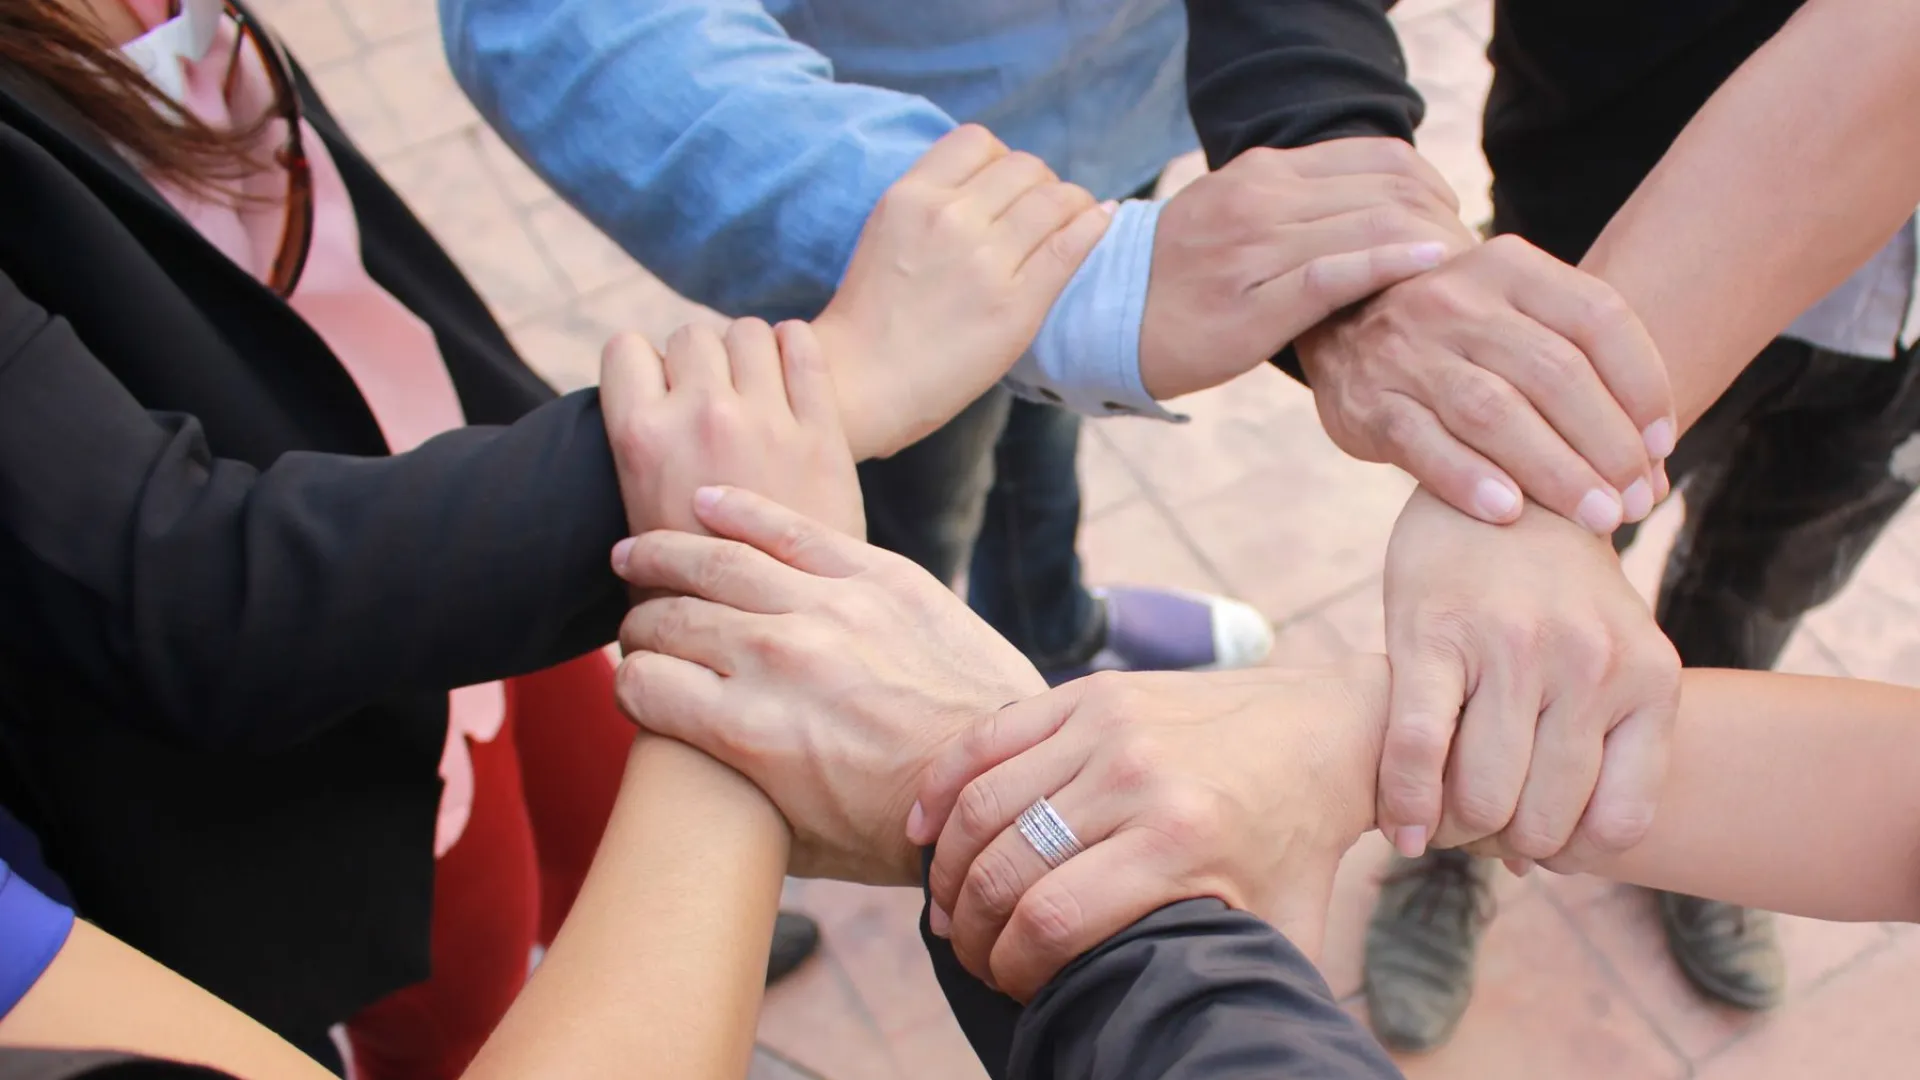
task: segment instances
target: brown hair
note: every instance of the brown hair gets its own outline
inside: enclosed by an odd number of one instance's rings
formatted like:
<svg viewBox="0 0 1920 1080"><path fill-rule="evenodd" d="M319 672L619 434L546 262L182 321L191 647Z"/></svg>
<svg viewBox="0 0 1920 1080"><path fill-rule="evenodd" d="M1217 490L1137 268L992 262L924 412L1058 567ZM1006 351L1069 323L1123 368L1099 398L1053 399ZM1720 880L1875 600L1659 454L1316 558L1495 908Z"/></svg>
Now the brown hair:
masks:
<svg viewBox="0 0 1920 1080"><path fill-rule="evenodd" d="M243 175L252 164L246 150L270 118L262 117L246 129L220 130L202 121L161 93L120 51L96 22L65 7L60 0L0 0L0 64L25 73L73 105L95 132L159 178L195 192L215 191Z"/></svg>

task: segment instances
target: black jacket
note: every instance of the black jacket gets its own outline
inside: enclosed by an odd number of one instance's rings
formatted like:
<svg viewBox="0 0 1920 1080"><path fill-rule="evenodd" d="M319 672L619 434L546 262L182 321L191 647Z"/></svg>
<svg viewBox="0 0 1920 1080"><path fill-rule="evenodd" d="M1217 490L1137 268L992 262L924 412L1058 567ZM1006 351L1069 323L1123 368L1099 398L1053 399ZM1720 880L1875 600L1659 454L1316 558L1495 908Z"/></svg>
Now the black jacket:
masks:
<svg viewBox="0 0 1920 1080"><path fill-rule="evenodd" d="M82 914L304 1045L362 1005L427 974L433 836L448 688L546 667L610 640L625 606L606 554L625 527L594 394L557 398L522 362L456 267L302 85L306 111L338 164L357 213L370 274L433 329L472 426L393 458L348 373L291 309L203 240L140 176L46 91L0 68L0 597L0 798L40 839Z"/></svg>
<svg viewBox="0 0 1920 1080"><path fill-rule="evenodd" d="M1402 1075L1383 1049L1337 1002L1313 964L1271 925L1211 898L1177 902L1149 915L1068 964L1026 1007L976 981L958 962L948 941L932 935L923 911L921 930L935 973L954 1015L992 1080L1400 1080Z"/></svg>

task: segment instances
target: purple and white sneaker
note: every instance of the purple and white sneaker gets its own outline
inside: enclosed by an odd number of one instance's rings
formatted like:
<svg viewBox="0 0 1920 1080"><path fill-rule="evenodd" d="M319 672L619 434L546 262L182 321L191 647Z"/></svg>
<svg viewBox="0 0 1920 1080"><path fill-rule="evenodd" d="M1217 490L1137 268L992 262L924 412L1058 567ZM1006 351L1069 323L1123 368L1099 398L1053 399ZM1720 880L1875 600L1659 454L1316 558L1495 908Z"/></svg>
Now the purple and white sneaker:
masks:
<svg viewBox="0 0 1920 1080"><path fill-rule="evenodd" d="M1056 686L1098 671L1212 671L1251 667L1265 660L1275 643L1271 626L1255 608L1233 599L1182 590L1119 586L1089 590L1104 605L1107 631L1104 645L1087 663L1044 673L1050 685Z"/></svg>

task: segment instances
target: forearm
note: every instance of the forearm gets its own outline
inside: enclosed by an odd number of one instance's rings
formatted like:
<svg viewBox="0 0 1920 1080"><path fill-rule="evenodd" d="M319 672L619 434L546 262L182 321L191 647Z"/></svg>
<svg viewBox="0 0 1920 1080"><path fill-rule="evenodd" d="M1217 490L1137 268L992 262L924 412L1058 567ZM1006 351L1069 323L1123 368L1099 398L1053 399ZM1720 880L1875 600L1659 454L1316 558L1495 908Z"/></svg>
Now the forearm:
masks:
<svg viewBox="0 0 1920 1080"><path fill-rule="evenodd" d="M1683 429L1701 415L1768 340L1870 257L1920 204L1920 128L1911 115L1920 94L1920 66L1913 63L1913 42L1920 39L1920 6L1867 0L1813 0L1715 93L1596 241L1581 266L1615 287L1640 316L1666 358Z"/></svg>
<svg viewBox="0 0 1920 1080"><path fill-rule="evenodd" d="M88 351L69 326L30 303L0 276L0 518L0 590L9 600L0 640L31 664L60 670L99 689L128 721L194 746L267 751L298 742L335 717L393 695L428 693L546 667L611 640L624 609L621 587L605 565L605 552L625 532L603 422L591 391L547 404L508 428L460 428L403 455L378 458L288 452L263 470L213 456L197 423L176 415L151 415Z"/></svg>
<svg viewBox="0 0 1920 1080"><path fill-rule="evenodd" d="M1920 784L1915 783L1914 762L1920 762L1920 690L1862 681L1717 670L1687 671L1663 798L1648 837L1641 844L1590 869L1596 874L1633 883L1822 919L1920 921Z"/></svg>
<svg viewBox="0 0 1920 1080"><path fill-rule="evenodd" d="M1189 28L1188 78L1190 110L1210 164L1216 169L1253 146L1296 147L1342 137L1387 136L1410 141L1423 113L1423 102L1408 82L1398 39L1380 0L1290 0L1286 4L1261 0L1188 0Z"/></svg>
<svg viewBox="0 0 1920 1080"><path fill-rule="evenodd" d="M548 0L440 0L441 22L452 69L477 107L563 196L638 260L682 294L730 315L810 319L825 306L844 272L863 224L883 192L954 124L944 112L916 95L835 81L827 58L789 37L760 0L623 0L599 4Z"/></svg>
<svg viewBox="0 0 1920 1080"><path fill-rule="evenodd" d="M677 1080L737 1080L747 1073L790 835L780 814L758 789L734 771L682 743L643 735L631 754L623 787L592 869L554 946L466 1075L474 1080L536 1076L673 1078Z"/></svg>

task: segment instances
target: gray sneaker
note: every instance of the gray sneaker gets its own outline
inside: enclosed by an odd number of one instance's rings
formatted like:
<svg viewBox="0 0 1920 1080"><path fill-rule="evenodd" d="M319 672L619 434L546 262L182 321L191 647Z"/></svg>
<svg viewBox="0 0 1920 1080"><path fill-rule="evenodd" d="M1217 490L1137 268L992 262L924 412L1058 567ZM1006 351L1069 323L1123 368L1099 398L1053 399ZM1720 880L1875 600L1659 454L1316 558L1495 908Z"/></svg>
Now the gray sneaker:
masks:
<svg viewBox="0 0 1920 1080"><path fill-rule="evenodd" d="M1495 911L1490 881L1493 863L1458 852L1438 851L1412 861L1396 854L1367 930L1364 961L1366 994L1374 1030L1382 1043L1395 1050L1420 1052L1435 1049L1450 1039L1470 1001L1478 942Z"/></svg>
<svg viewBox="0 0 1920 1080"><path fill-rule="evenodd" d="M1785 993L1785 969L1772 914L1723 902L1661 892L1656 899L1671 952L1684 974L1701 991L1718 1000L1753 1012L1780 1005Z"/></svg>

